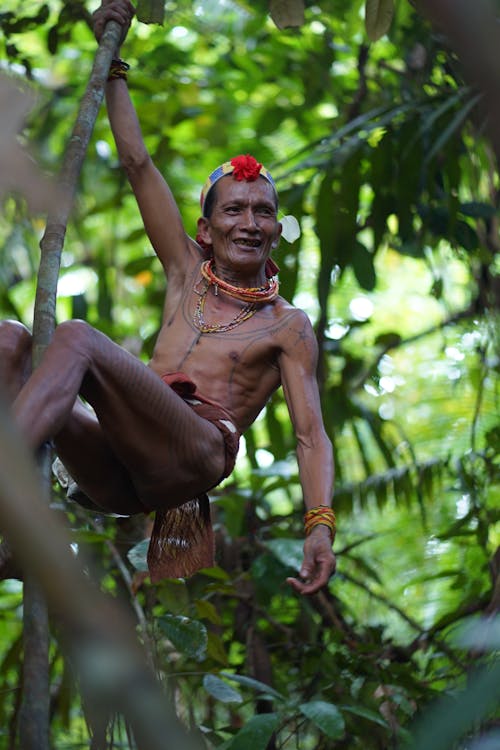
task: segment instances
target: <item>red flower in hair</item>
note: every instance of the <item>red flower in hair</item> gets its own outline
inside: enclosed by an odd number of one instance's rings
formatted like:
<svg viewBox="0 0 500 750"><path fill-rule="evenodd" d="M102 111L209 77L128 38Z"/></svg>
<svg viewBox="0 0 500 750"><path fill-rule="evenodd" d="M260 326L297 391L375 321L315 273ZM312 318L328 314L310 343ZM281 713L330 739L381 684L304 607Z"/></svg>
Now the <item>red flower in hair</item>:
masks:
<svg viewBox="0 0 500 750"><path fill-rule="evenodd" d="M253 156L248 154L246 155L240 155L231 159L230 163L234 168L233 175L236 180L241 181L255 181L259 176L262 164L257 162Z"/></svg>

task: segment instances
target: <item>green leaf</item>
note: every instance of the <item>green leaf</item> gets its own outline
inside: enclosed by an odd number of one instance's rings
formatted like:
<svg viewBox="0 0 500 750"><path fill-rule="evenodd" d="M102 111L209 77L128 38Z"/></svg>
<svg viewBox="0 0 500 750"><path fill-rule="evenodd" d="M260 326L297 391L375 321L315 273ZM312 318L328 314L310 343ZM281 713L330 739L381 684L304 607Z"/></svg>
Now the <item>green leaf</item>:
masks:
<svg viewBox="0 0 500 750"><path fill-rule="evenodd" d="M183 616L173 615L165 615L158 620L159 627L177 649L183 654L198 661L204 660L207 648L207 631L203 623Z"/></svg>
<svg viewBox="0 0 500 750"><path fill-rule="evenodd" d="M195 601L196 612L198 617L201 618L206 619L210 622L216 625L221 625L221 618L219 613L213 603L205 599Z"/></svg>
<svg viewBox="0 0 500 750"><path fill-rule="evenodd" d="M460 204L458 208L459 212L467 216L475 218L491 219L496 214L496 210L494 206L486 203L472 201Z"/></svg>
<svg viewBox="0 0 500 750"><path fill-rule="evenodd" d="M164 20L164 0L138 0L136 11L138 20L144 23L151 24L163 24Z"/></svg>
<svg viewBox="0 0 500 750"><path fill-rule="evenodd" d="M356 240L354 244L352 255L352 263L354 272L357 280L362 288L368 291L372 291L375 287L376 283L376 274L373 260L373 256L362 243Z"/></svg>
<svg viewBox="0 0 500 750"><path fill-rule="evenodd" d="M222 569L220 566L215 566L211 568L205 568L200 570L200 574L213 579L223 581L229 581L230 577L227 572Z"/></svg>
<svg viewBox="0 0 500 750"><path fill-rule="evenodd" d="M268 685L253 678L248 677L244 675L225 673L226 672L220 674L229 680L233 681L257 691L257 692L271 695L280 700L285 700L285 697L273 688Z"/></svg>
<svg viewBox="0 0 500 750"><path fill-rule="evenodd" d="M476 94L454 115L447 127L440 131L440 135L427 153L424 160L424 166L427 166L438 153L443 149L445 145L452 137L458 133L464 122L471 112L481 99L482 94Z"/></svg>
<svg viewBox="0 0 500 750"><path fill-rule="evenodd" d="M348 712L360 717L364 718L381 726L387 728L388 726L386 721L375 711L370 710L363 707L359 705L343 705L339 707L344 711L342 712Z"/></svg>
<svg viewBox="0 0 500 750"><path fill-rule="evenodd" d="M281 29L292 27L299 27L303 25L304 21L304 0L270 0L270 14L272 19L278 28Z"/></svg>
<svg viewBox="0 0 500 750"><path fill-rule="evenodd" d="M153 265L155 260L155 256L149 255L145 255L133 259L127 262L124 267L123 270L125 274L134 276L145 270L150 270Z"/></svg>
<svg viewBox="0 0 500 750"><path fill-rule="evenodd" d="M227 746L228 750L266 750L270 739L278 725L279 719L278 715L274 713L262 714L253 716L237 734L233 738Z"/></svg>
<svg viewBox="0 0 500 750"><path fill-rule="evenodd" d="M149 545L149 539L145 539L137 544L128 551L127 556L130 562L135 568L137 570L141 572L148 572L147 557L147 553Z"/></svg>
<svg viewBox="0 0 500 750"><path fill-rule="evenodd" d="M448 698L444 697L425 712L415 728L413 750L449 750L466 732L471 730L487 717L490 712L497 710L500 697L500 662L496 661L490 668L482 669L468 675L467 689L454 694L452 704Z"/></svg>
<svg viewBox="0 0 500 750"><path fill-rule="evenodd" d="M336 705L322 701L311 701L300 705L300 711L320 729L326 735L332 739L339 739L344 734L345 724L342 714Z"/></svg>
<svg viewBox="0 0 500 750"><path fill-rule="evenodd" d="M184 615L189 606L189 596L185 581L174 579L164 579L158 584L157 591L158 602L162 605L162 610L174 615Z"/></svg>
<svg viewBox="0 0 500 750"><path fill-rule="evenodd" d="M382 333L377 336L374 343L378 346L389 349L398 346L400 343L402 338L400 334L396 332L389 331L389 332Z"/></svg>
<svg viewBox="0 0 500 750"><path fill-rule="evenodd" d="M224 667L228 667L228 657L226 653L222 637L212 630L209 630L208 634L207 657L219 663Z"/></svg>
<svg viewBox="0 0 500 750"><path fill-rule="evenodd" d="M368 36L371 41L376 41L388 32L390 27L394 13L394 0L366 0L365 13L365 25Z"/></svg>
<svg viewBox="0 0 500 750"><path fill-rule="evenodd" d="M206 674L203 679L203 685L206 691L216 699L224 703L241 703L243 699L240 693L218 677L212 674Z"/></svg>
<svg viewBox="0 0 500 750"><path fill-rule="evenodd" d="M265 545L280 562L287 567L292 568L298 571L301 567L303 559L303 544L302 540L296 539L279 538L266 542Z"/></svg>
<svg viewBox="0 0 500 750"><path fill-rule="evenodd" d="M455 226L454 233L454 237L459 245L469 252L474 252L479 247L480 243L478 236L472 227L467 223L463 221L458 221Z"/></svg>

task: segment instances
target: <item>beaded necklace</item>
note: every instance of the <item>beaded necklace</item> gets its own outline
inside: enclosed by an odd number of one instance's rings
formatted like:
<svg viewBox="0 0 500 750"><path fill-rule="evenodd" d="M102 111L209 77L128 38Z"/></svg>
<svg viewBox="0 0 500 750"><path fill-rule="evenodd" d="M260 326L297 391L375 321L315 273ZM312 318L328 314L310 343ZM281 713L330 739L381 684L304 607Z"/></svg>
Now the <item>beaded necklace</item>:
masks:
<svg viewBox="0 0 500 750"><path fill-rule="evenodd" d="M197 304L193 316L193 322L200 333L222 333L228 331L237 326L254 315L256 311L256 306L254 302L248 302L238 313L234 319L225 324L221 323L206 323L204 316L204 312L206 300L210 283L206 282L203 292L197 292L199 295Z"/></svg>
<svg viewBox="0 0 500 750"><path fill-rule="evenodd" d="M272 301L278 295L279 281L275 278L269 278L264 286L251 288L237 287L217 277L213 269L215 259L211 258L201 264L201 273L205 281L205 289L201 292L196 292L199 296L193 316L193 323L201 333L220 333L228 331L239 325L254 315L257 309L255 303ZM229 323L207 323L204 317L204 313L208 289L213 284L216 296L219 288L230 297L247 303Z"/></svg>
<svg viewBox="0 0 500 750"><path fill-rule="evenodd" d="M202 263L201 268L201 273L208 283L214 285L216 295L219 288L229 296L244 302L268 302L274 300L278 294L279 284L277 278L273 277L268 279L265 285L258 287L252 287L248 288L235 286L217 277L213 270L214 262L214 258L210 258Z"/></svg>

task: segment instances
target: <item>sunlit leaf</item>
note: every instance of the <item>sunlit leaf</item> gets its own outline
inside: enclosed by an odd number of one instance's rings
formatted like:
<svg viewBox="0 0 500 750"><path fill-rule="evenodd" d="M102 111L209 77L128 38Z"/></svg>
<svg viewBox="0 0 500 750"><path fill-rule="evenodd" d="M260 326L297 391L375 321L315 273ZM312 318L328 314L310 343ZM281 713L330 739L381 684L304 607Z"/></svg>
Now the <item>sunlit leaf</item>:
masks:
<svg viewBox="0 0 500 750"><path fill-rule="evenodd" d="M129 560L136 570L143 572L148 572L147 557L147 553L149 545L149 539L145 539L138 543L128 551L127 556Z"/></svg>
<svg viewBox="0 0 500 750"><path fill-rule="evenodd" d="M289 27L299 27L303 25L304 21L304 0L270 0L270 13L271 17L279 29L283 29Z"/></svg>
<svg viewBox="0 0 500 750"><path fill-rule="evenodd" d="M371 41L376 41L385 34L387 33L391 25L394 13L394 0L366 0L365 13L365 21L367 33Z"/></svg>
<svg viewBox="0 0 500 750"><path fill-rule="evenodd" d="M138 20L144 23L151 24L163 24L164 20L165 6L165 0L137 0L136 12Z"/></svg>

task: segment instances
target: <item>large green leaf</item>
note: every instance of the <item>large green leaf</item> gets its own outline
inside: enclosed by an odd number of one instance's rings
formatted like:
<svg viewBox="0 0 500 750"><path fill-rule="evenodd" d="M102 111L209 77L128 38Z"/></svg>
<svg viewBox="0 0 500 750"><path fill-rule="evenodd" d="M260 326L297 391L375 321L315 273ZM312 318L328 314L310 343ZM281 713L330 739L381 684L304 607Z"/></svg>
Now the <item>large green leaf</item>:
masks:
<svg viewBox="0 0 500 750"><path fill-rule="evenodd" d="M304 0L270 0L270 14L277 27L281 29L291 27L300 27L304 22Z"/></svg>
<svg viewBox="0 0 500 750"><path fill-rule="evenodd" d="M284 696L270 686L260 681L245 675L225 673L226 672L220 674L229 680L230 680L238 683L260 693L270 695L280 700L284 700Z"/></svg>
<svg viewBox="0 0 500 750"><path fill-rule="evenodd" d="M361 287L371 292L375 287L376 281L376 275L373 256L362 243L356 240L354 244L352 255L352 263L355 275Z"/></svg>
<svg viewBox="0 0 500 750"><path fill-rule="evenodd" d="M203 685L206 691L215 698L223 703L241 703L243 699L240 693L229 685L226 682L215 675L208 674L203 677Z"/></svg>
<svg viewBox="0 0 500 750"><path fill-rule="evenodd" d="M394 13L394 0L366 0L365 13L365 23L368 36L371 41L376 41L385 34L387 33L391 25Z"/></svg>
<svg viewBox="0 0 500 750"><path fill-rule="evenodd" d="M338 707L342 710L342 712L352 713L354 716L358 716L383 727L387 728L387 723L380 714L361 705L342 705Z"/></svg>
<svg viewBox="0 0 500 750"><path fill-rule="evenodd" d="M345 723L342 714L336 705L320 700L300 704L300 712L320 728L323 733L331 739L338 739L342 737L345 729Z"/></svg>
<svg viewBox="0 0 500 750"><path fill-rule="evenodd" d="M266 541L265 545L282 564L288 567L298 571L302 565L303 557L303 540L288 538L280 538Z"/></svg>
<svg viewBox="0 0 500 750"><path fill-rule="evenodd" d="M227 750L266 750L268 743L279 724L279 715L272 713L252 716L246 723L244 727L237 733L227 746Z"/></svg>
<svg viewBox="0 0 500 750"><path fill-rule="evenodd" d="M203 660L206 656L207 644L207 631L205 625L199 621L183 616L169 614L161 616L158 620L158 624L160 629L168 638L177 649L184 655L199 661Z"/></svg>
<svg viewBox="0 0 500 750"><path fill-rule="evenodd" d="M136 11L138 20L144 23L151 24L162 24L164 20L165 0L137 0L137 4Z"/></svg>

